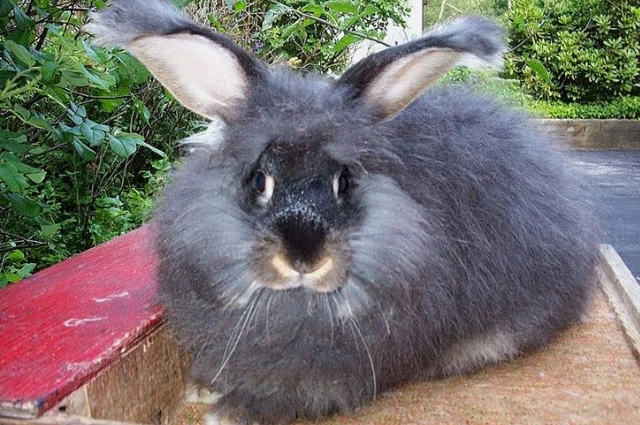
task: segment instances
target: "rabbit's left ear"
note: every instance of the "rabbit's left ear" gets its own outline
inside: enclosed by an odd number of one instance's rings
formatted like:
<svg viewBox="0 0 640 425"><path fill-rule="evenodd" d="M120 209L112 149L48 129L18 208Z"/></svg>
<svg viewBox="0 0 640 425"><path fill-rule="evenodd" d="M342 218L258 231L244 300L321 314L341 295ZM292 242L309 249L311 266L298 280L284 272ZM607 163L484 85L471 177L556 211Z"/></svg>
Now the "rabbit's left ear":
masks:
<svg viewBox="0 0 640 425"><path fill-rule="evenodd" d="M228 120L233 118L253 85L264 76L267 66L225 37L194 23L166 0L115 0L113 6L104 11L91 14L91 22L85 26L86 31L96 36L95 42L104 45L117 45L128 50L147 67L152 74L186 107L207 118Z"/></svg>
<svg viewBox="0 0 640 425"><path fill-rule="evenodd" d="M448 25L428 32L420 38L402 45L392 47L367 57L346 71L336 83L336 87L347 90L348 96L354 99L361 99L378 113L381 119L387 118L399 112L413 102L423 91L456 65L462 64L498 67L502 65L502 54L504 50L502 39L503 30L490 20L482 17L465 17Z"/></svg>

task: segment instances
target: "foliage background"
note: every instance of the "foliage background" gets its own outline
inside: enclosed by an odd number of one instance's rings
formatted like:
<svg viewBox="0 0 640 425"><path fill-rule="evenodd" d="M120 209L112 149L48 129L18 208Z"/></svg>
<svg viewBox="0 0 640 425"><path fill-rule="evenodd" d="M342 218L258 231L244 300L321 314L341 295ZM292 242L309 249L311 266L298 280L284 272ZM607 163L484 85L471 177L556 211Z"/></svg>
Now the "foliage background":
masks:
<svg viewBox="0 0 640 425"><path fill-rule="evenodd" d="M164 185L181 151L177 141L203 128L202 120L178 105L134 58L122 51L93 48L80 30L90 9L105 7L105 0L0 0L0 288L42 268L140 226L148 217L157 191ZM510 47L502 77L462 69L451 72L444 82L465 83L500 96L510 103L543 116L581 118L640 118L640 6L631 0L428 0L425 9L425 26L463 14L480 13L497 18L508 31ZM408 9L404 1L376 0L365 2L353 0L175 0L197 20L231 36L237 42L266 60L306 71L339 74L347 64L355 43L364 38L380 40L389 21L402 25Z"/></svg>

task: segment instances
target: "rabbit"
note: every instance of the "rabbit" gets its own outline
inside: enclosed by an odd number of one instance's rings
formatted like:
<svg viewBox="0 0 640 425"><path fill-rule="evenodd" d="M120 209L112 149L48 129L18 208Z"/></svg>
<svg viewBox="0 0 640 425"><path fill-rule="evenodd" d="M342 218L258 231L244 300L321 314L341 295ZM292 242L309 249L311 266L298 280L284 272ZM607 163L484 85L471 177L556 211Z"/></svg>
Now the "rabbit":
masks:
<svg viewBox="0 0 640 425"><path fill-rule="evenodd" d="M523 115L466 87L435 84L443 74L461 62L498 65L504 49L501 28L486 18L471 15L426 32L421 38L369 55L335 79L269 66L220 34L195 24L165 0L118 0L106 11L93 13L87 28L98 44L123 47L133 53L184 106L221 126L220 137L205 134L191 149L163 193L151 222L158 259L158 299L166 308L168 323L193 359L192 379L218 393L208 424L288 424L300 418L316 419L351 411L374 401L383 392L408 382L466 374L517 357L551 343L563 329L579 321L587 309L595 286L594 270L598 257L598 220L590 198L567 162Z"/></svg>

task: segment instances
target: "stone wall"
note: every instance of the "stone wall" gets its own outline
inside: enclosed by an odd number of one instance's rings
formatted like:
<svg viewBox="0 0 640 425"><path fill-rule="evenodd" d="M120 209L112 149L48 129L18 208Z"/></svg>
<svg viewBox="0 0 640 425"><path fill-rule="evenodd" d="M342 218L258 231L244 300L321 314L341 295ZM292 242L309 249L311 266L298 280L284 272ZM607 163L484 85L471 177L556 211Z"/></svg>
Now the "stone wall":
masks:
<svg viewBox="0 0 640 425"><path fill-rule="evenodd" d="M557 140L562 140L569 144L576 149L598 149L621 150L640 150L640 120L609 119L605 120L593 119L582 119L578 120L568 119L538 119L533 121L538 127L552 135Z"/></svg>

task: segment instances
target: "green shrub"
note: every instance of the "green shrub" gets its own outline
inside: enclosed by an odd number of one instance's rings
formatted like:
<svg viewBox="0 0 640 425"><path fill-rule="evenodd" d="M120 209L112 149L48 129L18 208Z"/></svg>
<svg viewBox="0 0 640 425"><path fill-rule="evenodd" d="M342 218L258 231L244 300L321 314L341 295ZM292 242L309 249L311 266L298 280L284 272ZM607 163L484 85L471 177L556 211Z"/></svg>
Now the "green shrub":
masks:
<svg viewBox="0 0 640 425"><path fill-rule="evenodd" d="M507 76L522 80L524 89L541 99L583 103L610 100L622 96L640 96L640 4L624 0L514 0L513 7L506 16L512 50L507 59Z"/></svg>
<svg viewBox="0 0 640 425"><path fill-rule="evenodd" d="M365 2L353 0L332 0L328 1L312 0L257 0L253 1L239 0L234 1L209 0L192 2L187 10L199 21L228 34L237 42L258 55L268 62L286 62L292 67L324 73L330 72L338 73L344 69L353 46L364 38L380 41L384 36L388 22L404 25L404 19L409 11L406 1L376 0Z"/></svg>
<svg viewBox="0 0 640 425"><path fill-rule="evenodd" d="M592 118L599 119L640 119L640 96L627 96L605 102L580 104L578 103L570 103L537 101L530 103L529 108L533 113L543 117L552 118L559 118L582 119Z"/></svg>
<svg viewBox="0 0 640 425"><path fill-rule="evenodd" d="M175 151L173 141L187 134L179 128L188 130L194 118L172 100L141 65L127 53L93 48L80 33L87 9L93 5L104 6L102 1L71 0L66 2L9 0L0 1L0 287L26 276L34 270L59 261L141 224L144 209L133 196L152 178L144 173L151 169L155 161Z"/></svg>
<svg viewBox="0 0 640 425"><path fill-rule="evenodd" d="M437 1L426 1L424 8L424 22L427 27L435 25L461 15L470 14L478 14L493 17L499 17L507 10L508 0L439 0Z"/></svg>

